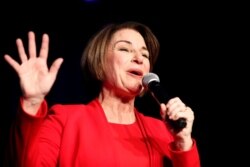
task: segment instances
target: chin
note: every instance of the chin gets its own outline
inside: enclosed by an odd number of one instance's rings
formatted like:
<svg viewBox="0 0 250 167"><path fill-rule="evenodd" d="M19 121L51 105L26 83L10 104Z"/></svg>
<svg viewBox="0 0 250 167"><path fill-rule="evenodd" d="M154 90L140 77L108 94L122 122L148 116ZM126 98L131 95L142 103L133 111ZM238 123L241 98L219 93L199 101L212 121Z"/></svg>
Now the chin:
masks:
<svg viewBox="0 0 250 167"><path fill-rule="evenodd" d="M140 95L143 91L144 90L142 86L140 85L139 85L134 89L132 91L134 95L135 93L135 96Z"/></svg>

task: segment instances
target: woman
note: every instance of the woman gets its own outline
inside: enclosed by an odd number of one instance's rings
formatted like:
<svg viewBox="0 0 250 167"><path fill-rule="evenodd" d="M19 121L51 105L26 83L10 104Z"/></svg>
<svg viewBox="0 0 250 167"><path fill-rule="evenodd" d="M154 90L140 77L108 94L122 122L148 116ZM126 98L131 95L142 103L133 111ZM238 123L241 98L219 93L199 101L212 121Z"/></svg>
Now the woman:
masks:
<svg viewBox="0 0 250 167"><path fill-rule="evenodd" d="M28 54L26 54L21 38L16 41L21 64L6 54L5 59L15 70L19 76L22 93L20 100L20 109L17 114L17 120L13 126L17 165L26 167L43 166L77 167L82 166L114 166L125 167L130 166L156 167L164 165L163 158L167 160L165 165L176 167L201 167L197 147L195 141L191 136L194 115L192 110L177 97L171 99L165 104L160 105L162 120L143 115L134 105L136 97L147 90L142 86L142 77L151 71L159 53L159 44L155 36L147 26L136 22L127 22L120 24L112 24L105 27L92 38L85 49L81 63L85 73L98 88L93 91L94 95L91 101L86 104L57 104L48 109L45 97L49 92L55 80L63 59L58 57L48 69L47 64L49 38L47 34L43 35L40 52L37 56L36 49L35 36L33 32L28 32ZM173 131L171 126L165 123L166 118L176 120L181 117L185 118L187 126L178 132Z"/></svg>

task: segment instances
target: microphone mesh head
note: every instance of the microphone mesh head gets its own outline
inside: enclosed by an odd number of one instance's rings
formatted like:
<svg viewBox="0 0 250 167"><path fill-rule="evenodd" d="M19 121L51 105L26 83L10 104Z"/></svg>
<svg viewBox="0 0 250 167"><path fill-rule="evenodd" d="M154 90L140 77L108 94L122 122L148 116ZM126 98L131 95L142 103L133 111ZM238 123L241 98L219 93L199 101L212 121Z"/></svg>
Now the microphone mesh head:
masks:
<svg viewBox="0 0 250 167"><path fill-rule="evenodd" d="M148 84L153 81L160 82L160 80L157 74L153 73L149 73L145 75L144 76L142 80L142 83L144 87L148 87Z"/></svg>

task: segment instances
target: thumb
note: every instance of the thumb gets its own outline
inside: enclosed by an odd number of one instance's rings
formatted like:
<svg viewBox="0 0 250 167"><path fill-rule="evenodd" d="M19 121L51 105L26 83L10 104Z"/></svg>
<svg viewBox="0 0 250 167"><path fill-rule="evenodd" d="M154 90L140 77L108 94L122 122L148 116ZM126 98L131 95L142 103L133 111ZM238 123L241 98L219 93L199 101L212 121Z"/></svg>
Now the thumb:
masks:
<svg viewBox="0 0 250 167"><path fill-rule="evenodd" d="M163 120L165 120L166 119L167 111L166 105L163 103L161 103L160 106L160 114Z"/></svg>
<svg viewBox="0 0 250 167"><path fill-rule="evenodd" d="M59 58L55 60L51 66L49 72L55 75L57 75L58 72L60 67L63 62L63 58Z"/></svg>

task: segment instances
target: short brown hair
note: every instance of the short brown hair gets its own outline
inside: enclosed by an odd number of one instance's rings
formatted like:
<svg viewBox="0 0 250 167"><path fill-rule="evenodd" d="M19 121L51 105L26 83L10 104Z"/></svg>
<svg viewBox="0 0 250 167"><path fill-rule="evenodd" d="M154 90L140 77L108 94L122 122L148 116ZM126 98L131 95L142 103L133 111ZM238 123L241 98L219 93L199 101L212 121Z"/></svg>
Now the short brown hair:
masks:
<svg viewBox="0 0 250 167"><path fill-rule="evenodd" d="M86 47L82 56L81 63L82 68L86 74L86 71L90 76L88 77L92 77L97 80L102 81L104 77L104 58L106 50L112 38L113 34L122 29L132 29L140 33L144 39L145 43L149 52L150 68L151 71L157 59L159 52L159 43L156 37L153 33L146 25L136 22L129 21L131 22L126 22L119 24L110 24L106 26L100 31L92 37Z"/></svg>

